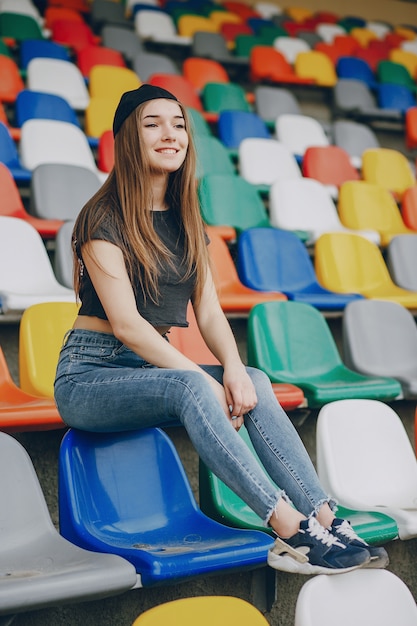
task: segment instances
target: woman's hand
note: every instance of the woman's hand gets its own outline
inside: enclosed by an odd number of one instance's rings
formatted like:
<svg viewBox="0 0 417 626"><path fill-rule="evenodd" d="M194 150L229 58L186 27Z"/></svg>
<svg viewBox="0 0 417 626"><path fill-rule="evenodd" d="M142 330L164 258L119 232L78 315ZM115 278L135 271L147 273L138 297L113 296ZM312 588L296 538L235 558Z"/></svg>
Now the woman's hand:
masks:
<svg viewBox="0 0 417 626"><path fill-rule="evenodd" d="M248 374L244 365L240 363L232 367L225 368L223 378L224 390L232 424L238 431L243 424L243 418L245 414L256 406L257 402L257 398L255 389L251 379Z"/></svg>

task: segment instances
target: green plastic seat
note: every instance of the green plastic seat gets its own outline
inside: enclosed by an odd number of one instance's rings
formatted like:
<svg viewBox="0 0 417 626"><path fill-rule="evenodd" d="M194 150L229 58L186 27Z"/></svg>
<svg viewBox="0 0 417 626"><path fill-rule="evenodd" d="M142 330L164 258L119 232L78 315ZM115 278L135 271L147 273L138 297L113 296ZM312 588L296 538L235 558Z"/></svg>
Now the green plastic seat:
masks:
<svg viewBox="0 0 417 626"><path fill-rule="evenodd" d="M254 307L249 314L247 343L248 363L264 371L272 382L285 382L295 384L303 389L309 407L318 408L329 402L342 399L360 398L388 401L400 396L402 387L398 381L388 377L362 375L346 367L342 361L334 338L323 314L311 305L292 301L263 303Z"/></svg>
<svg viewBox="0 0 417 626"><path fill-rule="evenodd" d="M260 517L238 496L228 487L200 460L199 469L199 494L200 506L205 514L223 524L237 528L262 530L272 534L272 529L264 526ZM386 543L399 537L397 523L390 516L377 512L357 511L338 506L337 515L342 518L349 520L360 537L364 539L367 543L377 545ZM246 429L243 425L239 433L261 465L262 465L254 449Z"/></svg>
<svg viewBox="0 0 417 626"><path fill-rule="evenodd" d="M417 91L417 87L416 83L406 67L402 64L389 60L385 59L380 61L377 67L377 75L379 82L401 85L408 88L410 90L415 93Z"/></svg>
<svg viewBox="0 0 417 626"><path fill-rule="evenodd" d="M196 173L197 179L201 179L204 175L213 174L236 175L236 170L231 158L227 149L218 138L214 136L202 135L194 135L194 142L196 147L197 161L197 169Z"/></svg>
<svg viewBox="0 0 417 626"><path fill-rule="evenodd" d="M240 84L230 82L226 83L209 82L205 84L202 93L202 99L205 110L212 112L219 113L226 110L236 110L250 112L251 108L244 89Z"/></svg>
<svg viewBox="0 0 417 626"><path fill-rule="evenodd" d="M238 175L218 174L209 174L201 178L198 190L202 215L205 222L212 226L228 225L235 228L237 232L253 227L270 227L268 215L264 204L255 187Z"/></svg>
<svg viewBox="0 0 417 626"><path fill-rule="evenodd" d="M213 136L210 126L201 113L197 110L191 107L188 107L187 110L190 118L193 135L194 137L198 135L209 136Z"/></svg>
<svg viewBox="0 0 417 626"><path fill-rule="evenodd" d="M39 24L32 16L21 13L2 12L4 13L0 13L0 37L13 39L17 41L22 41L28 39L45 39Z"/></svg>

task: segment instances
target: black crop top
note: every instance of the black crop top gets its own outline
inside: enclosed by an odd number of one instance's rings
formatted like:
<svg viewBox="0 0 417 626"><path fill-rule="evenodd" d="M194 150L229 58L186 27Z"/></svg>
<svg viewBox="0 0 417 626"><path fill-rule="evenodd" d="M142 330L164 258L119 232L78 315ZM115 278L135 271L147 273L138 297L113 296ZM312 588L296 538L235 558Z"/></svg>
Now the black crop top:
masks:
<svg viewBox="0 0 417 626"><path fill-rule="evenodd" d="M164 264L160 271L160 275L158 284L159 290L158 304L154 302L148 295L145 299L139 281L134 286L137 308L140 314L153 326L177 326L184 327L188 326L186 315L187 306L195 286L195 276L182 280L185 274L185 268L183 263L184 237L175 214L171 208L165 211L152 211L153 223L156 232L163 242L173 255L174 266ZM78 315L95 316L107 321L107 317L89 276L86 268L80 258L80 294L81 306ZM122 237L108 220L94 234L93 238L108 241L116 245L120 244Z"/></svg>

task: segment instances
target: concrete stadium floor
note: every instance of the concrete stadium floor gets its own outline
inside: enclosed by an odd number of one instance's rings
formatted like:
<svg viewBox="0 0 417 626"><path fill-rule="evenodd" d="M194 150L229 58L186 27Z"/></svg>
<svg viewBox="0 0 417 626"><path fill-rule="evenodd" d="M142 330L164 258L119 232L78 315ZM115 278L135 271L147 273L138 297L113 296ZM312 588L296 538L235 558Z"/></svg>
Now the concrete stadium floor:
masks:
<svg viewBox="0 0 417 626"><path fill-rule="evenodd" d="M256 589L252 586L253 578L251 572L240 572L231 574L207 577L176 585L149 589L138 589L104 600L51 608L17 615L12 626L80 626L88 623L94 626L130 626L140 613L157 604L181 597L204 595L233 595L257 604ZM40 480L53 521L58 526L57 471L58 452L63 431L48 431L50 432L21 433L14 435L29 452ZM277 597L266 617L271 626L293 626L295 606L298 594L308 577L276 572ZM389 570L396 574L407 584L417 602L417 539L405 541L397 540L386 545L390 558ZM198 458L183 428L170 428L168 432L174 442L182 460L195 494L198 500ZM0 325L0 341L13 377L18 383L18 323L7 324L3 321ZM301 425L295 413L291 415L312 458L315 463L315 430L317 413L312 411ZM414 446L414 402L401 401L391 404L400 415ZM246 319L231 320L243 359L246 360L245 338L246 334ZM340 318L328 320L333 334L340 346ZM379 433L375 433L376 446Z"/></svg>

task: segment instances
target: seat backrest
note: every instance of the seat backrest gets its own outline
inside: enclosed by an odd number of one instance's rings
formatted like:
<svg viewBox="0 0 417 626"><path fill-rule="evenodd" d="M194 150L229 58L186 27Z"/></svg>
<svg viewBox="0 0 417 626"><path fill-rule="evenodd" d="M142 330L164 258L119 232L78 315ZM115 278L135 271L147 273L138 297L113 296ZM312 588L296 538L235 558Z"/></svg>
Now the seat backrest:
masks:
<svg viewBox="0 0 417 626"><path fill-rule="evenodd" d="M55 120L35 119L29 119L22 127L20 147L22 165L32 172L39 165L43 163L65 163L83 166L97 172L97 168L92 150L85 134L81 129L70 123Z"/></svg>
<svg viewBox="0 0 417 626"><path fill-rule="evenodd" d="M229 76L224 66L220 62L213 59L209 59L198 57L189 57L184 60L182 70L184 76L193 84L195 89L201 91L204 87L206 83L226 83L230 82Z"/></svg>
<svg viewBox="0 0 417 626"><path fill-rule="evenodd" d="M369 182L378 184L389 190L402 196L406 189L415 185L417 181L406 156L399 150L381 147L365 150L362 155L362 175L364 180Z"/></svg>
<svg viewBox="0 0 417 626"><path fill-rule="evenodd" d="M0 100L4 103L14 104L18 93L26 86L21 76L18 65L14 59L3 54L0 54Z"/></svg>
<svg viewBox="0 0 417 626"><path fill-rule="evenodd" d="M384 285L391 285L392 281L381 252L377 246L361 235L350 233L340 232L338 233L325 233L318 238L315 245L315 268L319 282L328 289L344 293L349 292L362 293L366 290L375 288Z"/></svg>
<svg viewBox="0 0 417 626"><path fill-rule="evenodd" d="M166 11L156 11L144 9L137 12L134 16L134 27L135 31L140 37L144 41L155 38L160 40L166 37L170 37L177 34L177 30L173 18Z"/></svg>
<svg viewBox="0 0 417 626"><path fill-rule="evenodd" d="M229 225L239 230L257 226L269 226L269 220L264 203L254 187L239 176L223 174L208 174L200 179L198 191L202 215L206 223L210 225Z"/></svg>
<svg viewBox="0 0 417 626"><path fill-rule="evenodd" d="M141 85L141 80L133 69L126 67L121 67L102 65L96 65L90 70L89 85L89 92L91 97L106 97L113 100L119 99L124 92L136 89Z"/></svg>
<svg viewBox="0 0 417 626"><path fill-rule="evenodd" d="M153 73L165 73L180 74L179 67L171 57L161 52L154 52L142 50L135 55L132 62L132 68L139 78L142 83L146 82Z"/></svg>
<svg viewBox="0 0 417 626"><path fill-rule="evenodd" d="M86 202L102 185L98 174L90 169L79 165L62 163L44 163L39 165L33 170L30 189L31 193L30 205L32 213L42 218L53 219L74 220Z"/></svg>
<svg viewBox="0 0 417 626"><path fill-rule="evenodd" d="M27 213L18 187L9 169L4 163L0 162L0 184L2 199L0 213L0 215L21 218L27 217Z"/></svg>
<svg viewBox="0 0 417 626"><path fill-rule="evenodd" d="M405 114L408 109L416 106L416 98L414 93L406 86L387 83L381 83L378 88L378 106L383 109L388 109L396 111L402 115Z"/></svg>
<svg viewBox="0 0 417 626"><path fill-rule="evenodd" d="M317 282L314 267L306 248L297 235L289 232L273 228L250 228L241 233L238 239L237 256L237 264L239 276L244 284L256 290L282 292L303 290Z"/></svg>
<svg viewBox="0 0 417 626"><path fill-rule="evenodd" d="M354 79L362 81L370 87L375 86L376 78L371 66L363 59L353 56L342 56L337 60L336 71L339 79Z"/></svg>
<svg viewBox="0 0 417 626"><path fill-rule="evenodd" d="M295 626L331 626L334 612L340 613L338 620L339 626L349 626L354 623L376 623L380 626L389 626L400 614L402 626L412 626L417 618L417 610L415 601L408 587L398 576L387 570L379 570L365 571L359 570L349 573L345 576L317 576L305 583L301 589L297 598L295 613ZM328 603L329 611L322 612L323 603Z"/></svg>
<svg viewBox="0 0 417 626"><path fill-rule="evenodd" d="M83 76L88 79L92 68L96 65L107 65L119 67L127 67L123 56L119 51L100 45L89 45L80 49L77 53L76 62Z"/></svg>
<svg viewBox="0 0 417 626"><path fill-rule="evenodd" d="M185 14L180 16L177 22L177 30L179 35L187 37L193 37L194 33L199 31L218 32L219 26L216 22L209 17L201 15Z"/></svg>
<svg viewBox="0 0 417 626"><path fill-rule="evenodd" d="M329 87L333 87L337 81L337 74L333 63L329 57L321 51L315 50L310 50L308 51L300 52L297 54L294 66L296 75L303 78L309 78L313 79L317 85Z"/></svg>
<svg viewBox="0 0 417 626"><path fill-rule="evenodd" d="M110 172L113 167L114 163L114 140L113 129L103 132L99 139L98 149L97 154L97 163L98 167L101 172Z"/></svg>
<svg viewBox="0 0 417 626"><path fill-rule="evenodd" d="M328 43L332 43L337 35L346 35L346 29L342 26L338 24L328 23L319 23L316 28L316 32L320 35L323 40Z"/></svg>
<svg viewBox="0 0 417 626"><path fill-rule="evenodd" d="M392 238L387 247L386 257L387 261L387 266L394 281L398 285L406 289L413 291L417 291L417 279L415 270L417 259L417 231L412 234L402 234Z"/></svg>
<svg viewBox="0 0 417 626"><path fill-rule="evenodd" d="M60 494L60 524L65 537L67 527L84 525L92 535L100 533L101 528L117 525L126 525L134 523L134 532L143 536L157 530L167 529L180 523L198 508L183 467L173 444L166 434L158 427L118 433L93 433L70 429L61 442L59 490Z"/></svg>
<svg viewBox="0 0 417 626"><path fill-rule="evenodd" d="M339 78L334 88L333 96L335 106L338 111L345 113L353 113L356 111L370 113L377 108L376 98L374 94L365 82L357 78Z"/></svg>
<svg viewBox="0 0 417 626"><path fill-rule="evenodd" d="M411 312L399 303L372 299L362 299L348 304L345 310L342 323L343 346L346 364L353 369L364 374L393 377L406 375L413 371L417 382L417 327Z"/></svg>
<svg viewBox="0 0 417 626"><path fill-rule="evenodd" d="M63 45L47 39L28 39L20 42L19 51L20 67L24 70L26 70L29 62L34 58L39 57L53 58L71 62L71 57L67 48Z"/></svg>
<svg viewBox="0 0 417 626"><path fill-rule="evenodd" d="M227 149L216 136L196 135L194 141L196 146L197 164L197 169L196 174L198 179L210 174L216 174L235 175L236 171L228 152Z"/></svg>
<svg viewBox="0 0 417 626"><path fill-rule="evenodd" d="M248 363L263 370L272 380L281 379L283 374L288 382L325 374L341 364L341 358L331 332L323 315L312 305L291 301L279 302L264 303L254 306L250 311L248 321Z"/></svg>
<svg viewBox="0 0 417 626"><path fill-rule="evenodd" d="M344 505L359 509L389 506L397 508L415 509L415 496L417 485L417 464L415 454L409 437L400 417L391 406L381 401L364 399L349 399L327 404L320 411L317 422L317 465L319 477L325 489L332 494ZM378 446L371 445L378 432ZM340 437L340 433L349 430L346 436ZM360 438L353 435L360 431ZM354 463L352 457L352 450L354 450Z"/></svg>
<svg viewBox="0 0 417 626"><path fill-rule="evenodd" d="M250 112L250 105L247 99L245 90L240 84L229 82L209 82L204 85L202 92L202 99L203 105L206 111L220 112L226 110L236 110Z"/></svg>
<svg viewBox="0 0 417 626"><path fill-rule="evenodd" d="M255 98L255 109L259 116L266 121L271 122L275 122L279 115L284 114L301 114L301 108L296 97L290 90L283 87L264 85L257 85L254 90Z"/></svg>
<svg viewBox="0 0 417 626"><path fill-rule="evenodd" d="M187 320L189 324L188 328L172 327L169 333L169 342L189 358L199 364L219 364L219 362L210 351L199 330L193 307L190 302L187 309Z"/></svg>
<svg viewBox="0 0 417 626"><path fill-rule="evenodd" d="M19 332L19 378L21 388L27 392L43 397L53 397L53 386L59 354L65 334L72 326L78 311L78 306L75 302L50 302L33 305L27 308L22 315Z"/></svg>
<svg viewBox="0 0 417 626"><path fill-rule="evenodd" d="M410 74L408 70L403 64L392 61L388 59L384 59L378 64L377 73L378 79L380 82L384 82L405 85L415 90L415 85L413 77Z"/></svg>
<svg viewBox="0 0 417 626"><path fill-rule="evenodd" d="M69 122L80 128L80 123L75 111L66 99L61 96L54 94L25 89L18 94L15 104L15 117L17 126L21 127L28 119L52 119Z"/></svg>
<svg viewBox="0 0 417 626"><path fill-rule="evenodd" d="M230 58L231 56L230 50L228 49L226 40L220 33L204 31L196 31L193 36L191 48L191 53L193 56L200 57L211 58L219 60Z"/></svg>
<svg viewBox="0 0 417 626"><path fill-rule="evenodd" d="M55 240L55 252L53 262L53 266L56 277L59 283L68 288L73 288L73 265L72 242L72 234L74 226L74 221L65 221L58 231Z"/></svg>
<svg viewBox="0 0 417 626"><path fill-rule="evenodd" d="M239 110L222 110L219 114L217 129L217 133L219 138L226 147L230 149L238 149L241 143L245 138L254 137L258 138L269 139L271 136L265 123L257 114L251 111Z"/></svg>
<svg viewBox="0 0 417 626"><path fill-rule="evenodd" d="M2 535L6 546L21 545L23 536L28 543L35 540L46 532L51 532L54 528L38 478L29 455L20 443L10 435L0 432L0 490L3 510L2 521Z"/></svg>
<svg viewBox="0 0 417 626"><path fill-rule="evenodd" d="M118 104L118 100L119 99L99 96L92 96L85 111L84 122L84 130L87 136L99 139L105 131L112 130L114 115Z"/></svg>
<svg viewBox="0 0 417 626"><path fill-rule="evenodd" d="M273 41L273 46L284 55L289 63L294 64L298 53L303 52L310 51L310 47L305 40L296 37L278 37Z"/></svg>
<svg viewBox="0 0 417 626"><path fill-rule="evenodd" d="M333 124L333 137L335 145L342 147L350 155L352 162L356 167L360 168L362 161L362 155L364 151L370 148L375 148L380 147L379 141L375 133L369 125L350 120L336 120Z"/></svg>
<svg viewBox="0 0 417 626"><path fill-rule="evenodd" d="M19 42L26 39L42 39L44 38L39 21L31 15L15 12L10 12L2 11L0 14L0 36L3 38L10 38Z"/></svg>
<svg viewBox="0 0 417 626"><path fill-rule="evenodd" d="M191 82L182 75L177 75L165 73L153 73L149 79L149 83L166 89L175 95L181 102L184 106L191 107L201 112L203 111L203 106L200 97Z"/></svg>
<svg viewBox="0 0 417 626"><path fill-rule="evenodd" d="M286 179L274 181L270 189L270 221L273 226L288 230L325 231L340 230L342 226L335 206L329 194L324 185L318 181L313 179L303 177L296 179Z"/></svg>
<svg viewBox="0 0 417 626"><path fill-rule="evenodd" d="M137 53L143 50L143 46L140 38L135 31L128 28L110 23L105 23L101 30L101 34L103 45L117 50L123 54L127 61L132 62Z"/></svg>
<svg viewBox="0 0 417 626"><path fill-rule="evenodd" d="M277 180L297 178L301 178L302 174L295 157L286 145L272 138L247 137L240 142L238 155L239 173L244 179L253 184L263 184L270 185Z"/></svg>
<svg viewBox="0 0 417 626"><path fill-rule="evenodd" d="M405 190L402 198L401 209L402 216L407 227L413 230L417 231L417 184Z"/></svg>
<svg viewBox="0 0 417 626"><path fill-rule="evenodd" d="M305 152L302 165L303 175L315 179L325 185L334 185L339 188L345 181L361 179L359 173L350 161L350 157L344 149L338 146L331 145L327 146L310 146Z"/></svg>
<svg viewBox="0 0 417 626"><path fill-rule="evenodd" d="M73 62L55 58L36 57L29 61L27 68L27 74L26 87L31 90L41 92L51 93L65 98L74 109L82 111L87 107L90 98L88 89L84 79L78 67Z"/></svg>
<svg viewBox="0 0 417 626"><path fill-rule="evenodd" d="M320 122L311 116L303 115L298 115L284 114L277 117L275 130L277 139L289 147L293 154L302 156L307 148L311 146L328 146L330 142Z"/></svg>

